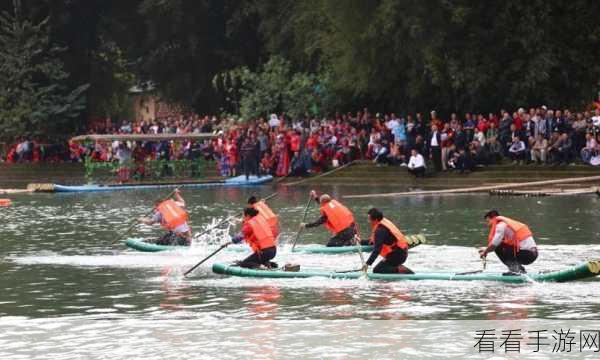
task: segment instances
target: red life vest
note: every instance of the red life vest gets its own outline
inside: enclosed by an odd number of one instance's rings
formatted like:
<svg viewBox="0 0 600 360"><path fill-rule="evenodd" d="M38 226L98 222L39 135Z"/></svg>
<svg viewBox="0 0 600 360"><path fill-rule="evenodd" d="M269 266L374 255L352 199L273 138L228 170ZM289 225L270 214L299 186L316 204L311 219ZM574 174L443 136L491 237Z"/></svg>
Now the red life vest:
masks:
<svg viewBox="0 0 600 360"><path fill-rule="evenodd" d="M327 219L326 223L324 224L327 229L335 235L336 234L347 228L354 223L354 220L352 212L344 206L335 200L330 200L329 202L322 204L320 210L322 215L326 215Z"/></svg>
<svg viewBox="0 0 600 360"><path fill-rule="evenodd" d="M186 223L188 219L188 214L184 209L177 205L175 201L170 199L159 204L156 209L160 213L162 218L161 225L166 229L170 231L174 230L177 227Z"/></svg>
<svg viewBox="0 0 600 360"><path fill-rule="evenodd" d="M502 216L497 216L492 219L492 223L488 237L488 246L491 245L493 239L496 231L496 227L499 222L504 222L513 232L512 238L510 238L505 235L502 242L504 244L514 247L515 253L519 251L519 243L532 236L532 232L527 225L512 219Z"/></svg>
<svg viewBox="0 0 600 360"><path fill-rule="evenodd" d="M262 216L255 216L249 220L245 220L245 224L249 225L252 231L252 235L245 237L245 241L250 245L254 252L259 252L263 250L270 247L276 246L275 241L275 237L272 232L270 227L266 221Z"/></svg>
<svg viewBox="0 0 600 360"><path fill-rule="evenodd" d="M404 235L392 222L385 218L383 218L380 222L376 222L372 223L372 230L370 240L371 243L374 243L374 237L378 226L382 226L388 229L392 234L397 241L392 245L383 244L379 255L385 258L394 250L397 248L400 248L404 250L408 250L408 243Z"/></svg>
<svg viewBox="0 0 600 360"><path fill-rule="evenodd" d="M262 216L270 227L273 234L276 239L279 234L279 229L278 218L268 206L264 201L260 201L252 204L252 208L256 209L259 213L259 216Z"/></svg>

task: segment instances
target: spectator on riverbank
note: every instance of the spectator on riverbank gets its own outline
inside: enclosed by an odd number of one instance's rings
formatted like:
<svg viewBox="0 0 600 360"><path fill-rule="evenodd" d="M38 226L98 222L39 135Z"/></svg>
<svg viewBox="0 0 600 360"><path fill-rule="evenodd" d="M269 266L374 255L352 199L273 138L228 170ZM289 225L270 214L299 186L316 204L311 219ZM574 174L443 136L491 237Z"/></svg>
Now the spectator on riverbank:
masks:
<svg viewBox="0 0 600 360"><path fill-rule="evenodd" d="M416 177L424 177L426 170L426 165L424 157L415 149L412 149L410 158L407 166L407 170Z"/></svg>

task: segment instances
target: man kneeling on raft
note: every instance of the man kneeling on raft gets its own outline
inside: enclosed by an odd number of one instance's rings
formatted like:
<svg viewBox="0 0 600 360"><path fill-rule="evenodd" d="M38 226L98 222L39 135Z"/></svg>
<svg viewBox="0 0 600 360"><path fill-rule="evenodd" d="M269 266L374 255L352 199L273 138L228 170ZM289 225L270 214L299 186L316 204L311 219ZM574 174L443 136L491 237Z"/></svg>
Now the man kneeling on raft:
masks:
<svg viewBox="0 0 600 360"><path fill-rule="evenodd" d="M192 232L190 227L187 222L189 217L185 209L185 201L182 197L178 189L174 190L174 199L170 199L157 202L154 214L151 218L145 217L138 219L139 222L147 225L151 225L159 222L163 228L168 232L155 242L160 245L190 245L192 237Z"/></svg>
<svg viewBox="0 0 600 360"><path fill-rule="evenodd" d="M372 230L370 238L370 242L374 247L372 253L361 271L366 271L374 262L379 255L384 259L378 263L373 270L374 273L394 273L413 274L413 272L402 264L406 261L408 254L408 244L402 232L390 221L384 217L382 212L374 207L368 211L368 217Z"/></svg>
<svg viewBox="0 0 600 360"><path fill-rule="evenodd" d="M482 259L486 257L488 253L494 251L500 260L507 266L510 271L502 275L511 275L527 273L523 265L528 265L534 262L538 256L537 246L533 238L532 233L528 226L515 220L499 215L497 210L491 210L485 214L484 218L487 220L490 230L488 237L488 244L487 248L481 248L479 252Z"/></svg>
<svg viewBox="0 0 600 360"><path fill-rule="evenodd" d="M356 227L353 215L351 211L340 203L326 194L317 197L316 193L313 189L310 194L314 199L320 203L320 209L321 217L313 223L304 224L300 224L301 228L309 228L316 227L322 224L334 235L325 246L329 247L346 246L353 245L353 240L356 233Z"/></svg>
<svg viewBox="0 0 600 360"><path fill-rule="evenodd" d="M277 267L276 263L270 261L276 256L276 240L269 225L264 217L260 216L258 210L250 207L244 209L243 214L243 223L241 231L231 241L236 244L244 240L247 242L254 252L245 259L235 264L238 266L248 268L259 268L262 266L269 268Z"/></svg>

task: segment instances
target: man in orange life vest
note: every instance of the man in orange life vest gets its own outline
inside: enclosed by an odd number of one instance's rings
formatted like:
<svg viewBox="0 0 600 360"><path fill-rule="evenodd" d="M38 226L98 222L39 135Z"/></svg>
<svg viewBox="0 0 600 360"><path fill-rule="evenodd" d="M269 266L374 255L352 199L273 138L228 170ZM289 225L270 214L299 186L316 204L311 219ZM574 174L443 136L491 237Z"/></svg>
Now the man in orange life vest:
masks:
<svg viewBox="0 0 600 360"><path fill-rule="evenodd" d="M322 224L333 234L326 246L329 247L346 246L353 245L353 240L356 233L356 226L352 212L347 208L326 194L317 197L316 193L313 189L310 194L314 199L320 203L320 209L321 217L314 222L306 224L304 223L300 224L301 228L309 228L316 227Z"/></svg>
<svg viewBox="0 0 600 360"><path fill-rule="evenodd" d="M259 211L253 208L249 207L244 209L243 215L244 215L242 228L240 233L233 237L232 243L240 243L243 239L247 242L254 252L245 259L235 264L238 266L248 268L258 268L262 266L269 268L277 267L276 263L270 261L276 256L276 240L267 221L263 217L259 215Z"/></svg>
<svg viewBox="0 0 600 360"><path fill-rule="evenodd" d="M537 259L538 255L537 246L533 238L532 233L528 226L515 220L506 217L500 216L497 210L491 210L485 214L484 218L487 220L490 230L488 237L488 246L479 250L481 258L485 258L489 252L494 251L500 260L511 270L503 275L510 275L526 273L524 266L532 263Z"/></svg>
<svg viewBox="0 0 600 360"><path fill-rule="evenodd" d="M395 273L412 274L413 272L402 264L406 261L408 254L408 244L402 232L390 221L384 217L382 212L375 208L371 208L368 212L368 217L372 230L370 239L370 243L374 246L373 250L362 270L366 271L368 267L372 265L379 255L384 259L377 264L373 270L374 273Z"/></svg>
<svg viewBox="0 0 600 360"><path fill-rule="evenodd" d="M260 216L262 216L267 222L271 228L271 230L276 239L277 239L280 233L279 225L278 221L278 217L269 207L264 200L257 200L256 196L251 196L248 200L248 205L258 211Z"/></svg>
<svg viewBox="0 0 600 360"><path fill-rule="evenodd" d="M182 197L178 189L174 190L174 199L169 199L161 202L157 202L155 212L151 218L141 217L138 221L147 225L151 225L159 222L168 232L157 241L156 244L163 245L190 245L192 237L191 229L187 222L189 217L185 209L185 201Z"/></svg>

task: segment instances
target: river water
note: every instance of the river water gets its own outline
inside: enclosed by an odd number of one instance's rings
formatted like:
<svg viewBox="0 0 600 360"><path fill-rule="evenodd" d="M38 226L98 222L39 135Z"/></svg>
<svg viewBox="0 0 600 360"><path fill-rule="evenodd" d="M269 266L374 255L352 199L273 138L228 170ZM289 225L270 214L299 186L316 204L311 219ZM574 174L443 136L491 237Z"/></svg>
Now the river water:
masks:
<svg viewBox="0 0 600 360"><path fill-rule="evenodd" d="M197 269L191 276L183 278L182 273L227 240L236 228L225 226L194 243L191 249L164 253L144 253L125 248L121 241L131 221L147 212L155 201L170 190L79 194L36 194L12 196L13 206L1 208L0 251L0 358L44 358L49 354L66 354L64 358L143 358L216 357L287 358L290 354L303 355L301 350L272 354L240 345L248 338L264 332L273 336L284 336L271 326L306 328L289 339L308 339L315 334L316 328L334 326L328 320L342 320L348 325L337 331L339 336L356 324L381 324L376 320L413 320L415 329L437 329L438 335L452 330L440 320L504 320L509 319L594 320L600 325L600 281L513 285L488 282L417 281L413 282L384 282L361 280L301 279L257 279L218 276L210 272L213 261L230 262L243 257L242 253L223 251ZM587 260L600 258L600 200L597 196L530 198L466 195L462 196L341 200L354 211L363 233L367 231L366 211L377 206L407 234L424 233L429 243L411 249L406 265L415 271L430 270L478 270L482 267L475 248L484 244L487 233L482 216L490 207L529 224L540 247L540 258L527 269L531 272L561 269ZM281 188L270 204L281 218L282 238L276 261L339 270L360 268L358 254L338 255L291 254L290 244L301 220L309 188ZM214 188L183 191L195 232L241 210L246 198L255 192L264 197L276 190L271 185L257 188ZM323 227L304 231L299 244L325 243L327 236ZM207 349L237 348L238 352L184 352L193 345L177 337L187 333L196 337L195 345ZM307 357L353 357L332 344ZM320 187L335 197L366 191L350 187ZM148 226L138 226L132 234L141 237L155 237L161 230ZM490 254L486 271L506 271L495 256ZM318 208L313 204L309 213L309 220L318 218ZM159 347L147 339L158 339Z"/></svg>

